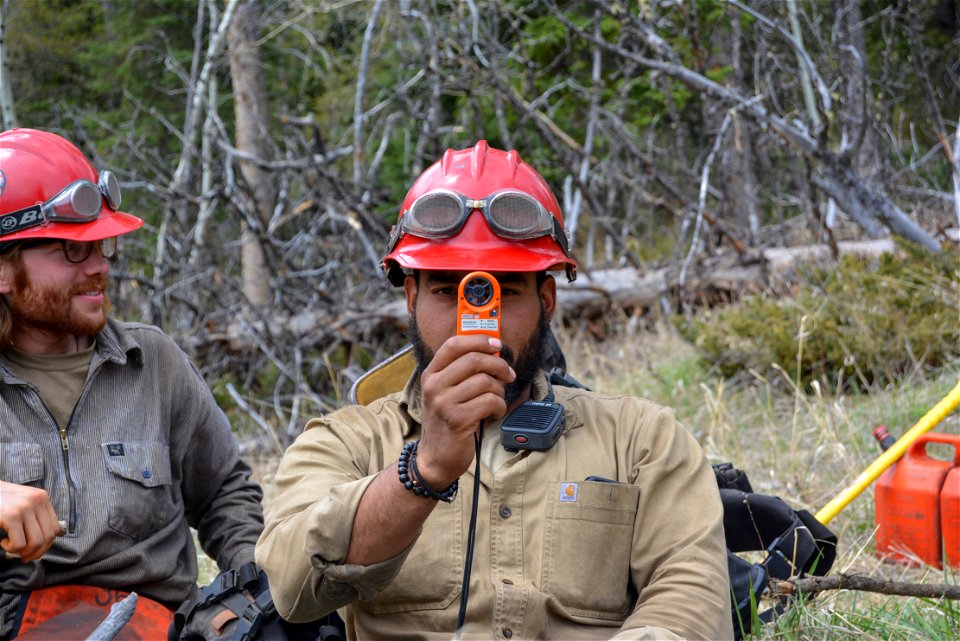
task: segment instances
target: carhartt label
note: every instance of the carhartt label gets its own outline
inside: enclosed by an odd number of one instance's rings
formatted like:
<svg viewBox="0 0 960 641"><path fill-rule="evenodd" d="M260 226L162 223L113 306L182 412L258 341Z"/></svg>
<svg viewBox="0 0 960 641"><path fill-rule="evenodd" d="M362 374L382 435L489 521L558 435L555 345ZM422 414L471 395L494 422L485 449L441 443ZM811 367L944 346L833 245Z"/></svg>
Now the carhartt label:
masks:
<svg viewBox="0 0 960 641"><path fill-rule="evenodd" d="M108 454L111 456L124 456L124 448L123 444L119 443L114 443L112 444L108 444L107 447Z"/></svg>
<svg viewBox="0 0 960 641"><path fill-rule="evenodd" d="M574 482L561 483L560 496L559 498L561 502L576 502L578 493L578 483Z"/></svg>

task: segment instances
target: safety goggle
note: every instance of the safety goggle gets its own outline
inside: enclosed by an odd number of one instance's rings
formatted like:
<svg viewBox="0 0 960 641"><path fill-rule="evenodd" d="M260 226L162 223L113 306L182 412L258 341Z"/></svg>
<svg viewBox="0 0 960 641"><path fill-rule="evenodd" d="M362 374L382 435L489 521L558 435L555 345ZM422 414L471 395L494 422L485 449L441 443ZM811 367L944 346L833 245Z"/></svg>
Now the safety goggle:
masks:
<svg viewBox="0 0 960 641"><path fill-rule="evenodd" d="M449 190L437 189L426 193L417 198L408 209L403 212L393 230L386 253L391 253L399 240L407 234L434 239L451 237L459 233L472 211L478 209L482 212L491 230L500 237L518 240L549 236L558 242L565 254L569 255L566 235L561 223L537 200L527 193L509 190L496 192L482 199L472 199Z"/></svg>
<svg viewBox="0 0 960 641"><path fill-rule="evenodd" d="M98 218L104 200L113 211L119 208L121 200L119 181L111 171L102 171L97 184L85 179L79 179L69 184L46 202L22 209L0 216L0 236L12 234L33 227L53 222L84 223L92 222Z"/></svg>

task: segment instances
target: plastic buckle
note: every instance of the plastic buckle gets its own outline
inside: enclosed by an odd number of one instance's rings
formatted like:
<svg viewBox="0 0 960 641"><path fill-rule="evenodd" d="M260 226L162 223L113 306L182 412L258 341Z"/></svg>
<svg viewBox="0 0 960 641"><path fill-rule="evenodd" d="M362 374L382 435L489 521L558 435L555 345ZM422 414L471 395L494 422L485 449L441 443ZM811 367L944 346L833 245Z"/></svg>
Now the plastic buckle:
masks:
<svg viewBox="0 0 960 641"><path fill-rule="evenodd" d="M241 613L238 613L236 632L240 641L253 641L264 619L264 613L254 603L250 603Z"/></svg>
<svg viewBox="0 0 960 641"><path fill-rule="evenodd" d="M230 570L217 576L212 583L201 588L200 602L197 607L207 607L224 596L230 594L239 590L238 585L238 578L236 570Z"/></svg>
<svg viewBox="0 0 960 641"><path fill-rule="evenodd" d="M249 562L241 566L237 571L237 583L241 588L253 593L258 586L260 581L259 571L254 562Z"/></svg>

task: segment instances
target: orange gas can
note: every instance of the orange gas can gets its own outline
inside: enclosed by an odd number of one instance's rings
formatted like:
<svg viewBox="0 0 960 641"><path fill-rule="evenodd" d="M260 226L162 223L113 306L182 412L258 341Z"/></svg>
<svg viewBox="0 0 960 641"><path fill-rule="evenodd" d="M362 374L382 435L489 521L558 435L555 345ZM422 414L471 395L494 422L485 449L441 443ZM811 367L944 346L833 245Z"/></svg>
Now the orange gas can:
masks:
<svg viewBox="0 0 960 641"><path fill-rule="evenodd" d="M941 526L944 545L945 563L960 569L960 467L955 467L948 473L941 492L940 502L941 516Z"/></svg>
<svg viewBox="0 0 960 641"><path fill-rule="evenodd" d="M886 559L911 563L918 560L939 569L941 561L941 489L951 468L960 465L960 435L928 433L919 437L909 447L900 461L884 472L878 480L875 492L876 534L876 554ZM953 445L954 452L952 461L939 460L928 455L926 446L932 442Z"/></svg>

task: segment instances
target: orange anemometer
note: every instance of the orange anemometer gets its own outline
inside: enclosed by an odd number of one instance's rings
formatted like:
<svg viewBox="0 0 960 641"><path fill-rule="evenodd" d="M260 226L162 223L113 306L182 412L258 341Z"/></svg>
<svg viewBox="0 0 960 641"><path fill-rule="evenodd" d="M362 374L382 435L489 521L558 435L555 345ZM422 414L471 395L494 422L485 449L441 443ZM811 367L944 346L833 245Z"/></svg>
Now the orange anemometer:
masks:
<svg viewBox="0 0 960 641"><path fill-rule="evenodd" d="M496 338L500 337L501 297L499 283L491 274L480 271L468 273L462 280L458 289L458 308L457 335L474 334L484 334Z"/></svg>

